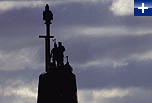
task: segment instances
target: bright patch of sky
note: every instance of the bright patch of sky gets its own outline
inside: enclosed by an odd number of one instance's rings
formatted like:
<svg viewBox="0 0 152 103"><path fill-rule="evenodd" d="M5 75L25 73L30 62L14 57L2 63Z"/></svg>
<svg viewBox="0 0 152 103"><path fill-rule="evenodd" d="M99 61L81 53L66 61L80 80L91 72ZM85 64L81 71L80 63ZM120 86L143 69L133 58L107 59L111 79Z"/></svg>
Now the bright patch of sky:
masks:
<svg viewBox="0 0 152 103"><path fill-rule="evenodd" d="M134 1L132 0L113 0L112 7L111 5L110 10L117 16L124 16L133 15L134 11Z"/></svg>

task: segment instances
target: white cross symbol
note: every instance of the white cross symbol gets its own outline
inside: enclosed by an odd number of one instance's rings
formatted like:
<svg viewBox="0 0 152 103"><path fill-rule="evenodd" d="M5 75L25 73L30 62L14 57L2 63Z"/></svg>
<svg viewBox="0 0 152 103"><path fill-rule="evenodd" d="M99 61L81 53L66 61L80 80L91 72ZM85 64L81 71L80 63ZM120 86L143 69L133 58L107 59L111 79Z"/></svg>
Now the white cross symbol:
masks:
<svg viewBox="0 0 152 103"><path fill-rule="evenodd" d="M142 3L142 7L138 7L138 9L142 9L142 13L144 13L144 9L148 9L148 7L144 7L144 3Z"/></svg>

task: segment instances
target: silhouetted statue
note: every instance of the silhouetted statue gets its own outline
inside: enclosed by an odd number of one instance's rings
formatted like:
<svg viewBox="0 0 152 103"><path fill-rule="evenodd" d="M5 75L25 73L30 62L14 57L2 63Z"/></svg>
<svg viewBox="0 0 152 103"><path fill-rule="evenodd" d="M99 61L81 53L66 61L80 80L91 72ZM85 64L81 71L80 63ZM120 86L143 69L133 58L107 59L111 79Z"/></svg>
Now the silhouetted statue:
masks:
<svg viewBox="0 0 152 103"><path fill-rule="evenodd" d="M51 55L50 56L52 57L53 65L56 66L58 54L56 41L55 39L54 43L54 47L51 51Z"/></svg>
<svg viewBox="0 0 152 103"><path fill-rule="evenodd" d="M43 20L46 20L46 23L50 23L51 25L51 20L53 20L53 15L51 11L49 10L49 6L48 3L45 7L45 11L43 11Z"/></svg>
<svg viewBox="0 0 152 103"><path fill-rule="evenodd" d="M64 65L63 61L64 63L64 54L65 48L66 47L62 46L62 42L58 42L57 53L58 57L57 55L57 66L63 66Z"/></svg>
<svg viewBox="0 0 152 103"><path fill-rule="evenodd" d="M68 58L68 56L66 56L67 61L65 65L64 64L64 69L68 71L71 71L71 73L73 69L72 68L69 63Z"/></svg>

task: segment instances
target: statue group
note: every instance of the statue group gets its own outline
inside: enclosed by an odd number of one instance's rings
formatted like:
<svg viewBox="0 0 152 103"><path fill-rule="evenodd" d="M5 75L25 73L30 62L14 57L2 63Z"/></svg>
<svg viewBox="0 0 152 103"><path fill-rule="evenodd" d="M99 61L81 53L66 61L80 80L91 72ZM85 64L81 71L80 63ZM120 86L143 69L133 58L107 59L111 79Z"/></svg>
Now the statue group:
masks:
<svg viewBox="0 0 152 103"><path fill-rule="evenodd" d="M62 42L58 42L58 47L55 40L54 44L54 47L51 51L50 58L52 58L52 62L53 66L63 66L64 64L64 54L65 48L62 44Z"/></svg>

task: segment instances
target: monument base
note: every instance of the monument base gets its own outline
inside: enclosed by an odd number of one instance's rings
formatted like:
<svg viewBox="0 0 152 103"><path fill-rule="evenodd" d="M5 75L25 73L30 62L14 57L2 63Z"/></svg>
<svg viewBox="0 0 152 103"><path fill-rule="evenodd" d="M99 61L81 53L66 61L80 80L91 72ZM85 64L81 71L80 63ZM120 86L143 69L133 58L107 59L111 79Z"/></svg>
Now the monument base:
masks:
<svg viewBox="0 0 152 103"><path fill-rule="evenodd" d="M38 98L37 103L78 103L77 100L77 94L76 79L75 75L70 71L65 70L61 69L59 70L53 70L47 73L44 73L39 76L39 80L38 93Z"/></svg>

